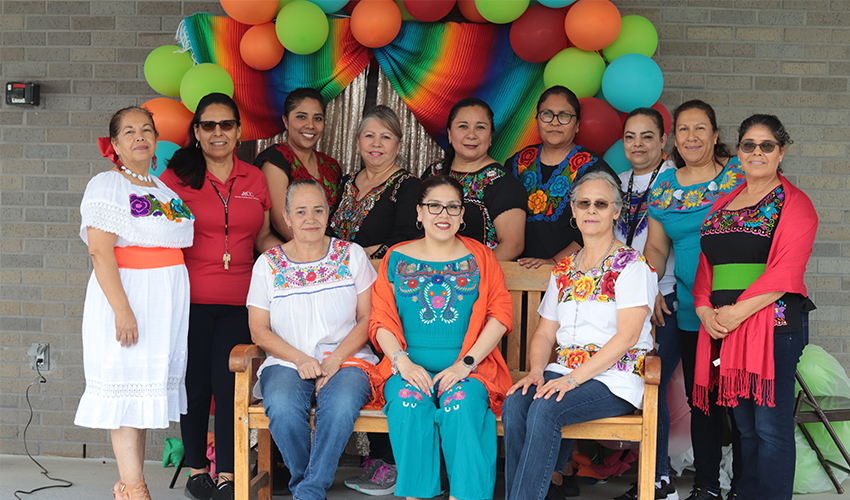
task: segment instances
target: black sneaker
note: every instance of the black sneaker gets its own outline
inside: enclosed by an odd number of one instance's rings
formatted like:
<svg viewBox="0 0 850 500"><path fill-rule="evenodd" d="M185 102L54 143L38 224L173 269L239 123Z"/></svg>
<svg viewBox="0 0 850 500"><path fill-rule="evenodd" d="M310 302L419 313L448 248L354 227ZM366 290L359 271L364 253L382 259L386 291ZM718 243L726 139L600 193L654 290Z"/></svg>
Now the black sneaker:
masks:
<svg viewBox="0 0 850 500"><path fill-rule="evenodd" d="M234 490L234 485L233 481L229 480L221 480L212 492L211 496L211 500L234 500L235 491Z"/></svg>
<svg viewBox="0 0 850 500"><path fill-rule="evenodd" d="M700 487L695 486L686 500L716 500L720 498L719 492L715 492L706 488Z"/></svg>
<svg viewBox="0 0 850 500"><path fill-rule="evenodd" d="M184 490L184 496L191 499L200 500L210 500L212 492L215 488L215 485L209 473L202 473L191 476L188 480Z"/></svg>
<svg viewBox="0 0 850 500"><path fill-rule="evenodd" d="M663 480L660 483L656 482L655 493L655 500L678 500L678 495L673 485ZM638 497L638 488L637 483L632 483L631 488L624 494L613 499L615 500L636 500Z"/></svg>
<svg viewBox="0 0 850 500"><path fill-rule="evenodd" d="M563 482L560 486L550 481L549 489L546 496L546 500L562 500L567 497L576 497L580 495L580 492L578 484L576 480L576 475L575 473L569 476L563 476Z"/></svg>

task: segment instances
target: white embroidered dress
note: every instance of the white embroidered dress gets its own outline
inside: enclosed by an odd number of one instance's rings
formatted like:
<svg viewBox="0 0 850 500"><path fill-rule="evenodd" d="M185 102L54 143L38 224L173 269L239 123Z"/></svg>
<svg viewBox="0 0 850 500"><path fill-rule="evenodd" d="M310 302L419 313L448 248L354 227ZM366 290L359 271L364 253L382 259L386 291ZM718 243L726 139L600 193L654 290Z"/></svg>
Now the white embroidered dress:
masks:
<svg viewBox="0 0 850 500"><path fill-rule="evenodd" d="M74 423L84 427L114 429L123 426L148 429L169 427L169 421L178 421L187 406L185 383L189 302L189 281L185 265L148 269L119 268L120 278L138 326L138 344L123 348L116 339L114 313L93 271L88 284L82 322L83 353L86 388L78 407ZM91 227L118 235L116 246L184 248L192 245L194 219L186 206L175 193L154 176L155 187L133 185L121 172L109 171L97 175L88 183L81 205L81 237L88 245L87 228Z"/></svg>

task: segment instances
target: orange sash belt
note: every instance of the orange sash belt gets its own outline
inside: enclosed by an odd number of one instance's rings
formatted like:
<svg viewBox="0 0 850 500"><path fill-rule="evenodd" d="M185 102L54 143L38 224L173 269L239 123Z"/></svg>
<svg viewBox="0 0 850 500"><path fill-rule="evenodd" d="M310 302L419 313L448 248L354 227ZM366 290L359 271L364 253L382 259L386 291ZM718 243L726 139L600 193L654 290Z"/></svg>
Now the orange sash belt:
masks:
<svg viewBox="0 0 850 500"><path fill-rule="evenodd" d="M114 247L114 251L119 268L140 269L150 269L174 266L184 264L184 259L182 250L173 248L128 246L129 247Z"/></svg>

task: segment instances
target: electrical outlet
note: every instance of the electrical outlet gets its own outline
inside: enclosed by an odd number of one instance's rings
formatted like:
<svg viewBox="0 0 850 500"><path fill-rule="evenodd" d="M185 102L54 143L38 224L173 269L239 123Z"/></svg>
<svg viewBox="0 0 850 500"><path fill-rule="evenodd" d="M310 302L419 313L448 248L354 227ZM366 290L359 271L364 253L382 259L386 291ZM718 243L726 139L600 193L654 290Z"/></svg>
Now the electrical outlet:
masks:
<svg viewBox="0 0 850 500"><path fill-rule="evenodd" d="M27 354L30 358L32 370L36 370L36 366L38 366L38 370L44 372L50 370L50 352L48 343L33 343L31 347L27 352Z"/></svg>

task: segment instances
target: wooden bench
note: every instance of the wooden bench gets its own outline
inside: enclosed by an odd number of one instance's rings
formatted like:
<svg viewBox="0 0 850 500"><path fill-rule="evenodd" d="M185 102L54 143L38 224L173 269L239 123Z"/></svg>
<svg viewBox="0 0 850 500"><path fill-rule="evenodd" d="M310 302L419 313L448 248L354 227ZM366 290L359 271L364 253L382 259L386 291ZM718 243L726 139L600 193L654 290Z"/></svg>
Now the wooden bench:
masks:
<svg viewBox="0 0 850 500"><path fill-rule="evenodd" d="M232 350L229 363L230 370L236 373L235 392L235 500L248 500L256 494L259 500L271 500L272 441L262 403L253 397L252 389L256 379L256 371L266 354L257 345L239 345ZM647 355L645 365L645 390L642 410L635 414L603 419L567 426L562 429L562 436L575 439L614 440L640 442L639 461L638 498L644 500L654 499L658 387L661 369L660 358ZM525 376L529 367L528 352L532 335L537 328L539 317L537 310L547 286L552 266L528 270L513 262L501 262L507 286L513 298L514 320L513 331L502 340L502 353L514 379L518 380ZM385 415L379 410L362 410L354 426L354 431L388 433ZM253 479L250 475L250 454L249 435L251 429L258 429L258 473ZM497 434L504 435L500 418L497 422ZM377 260L372 263L377 269L381 262Z"/></svg>

